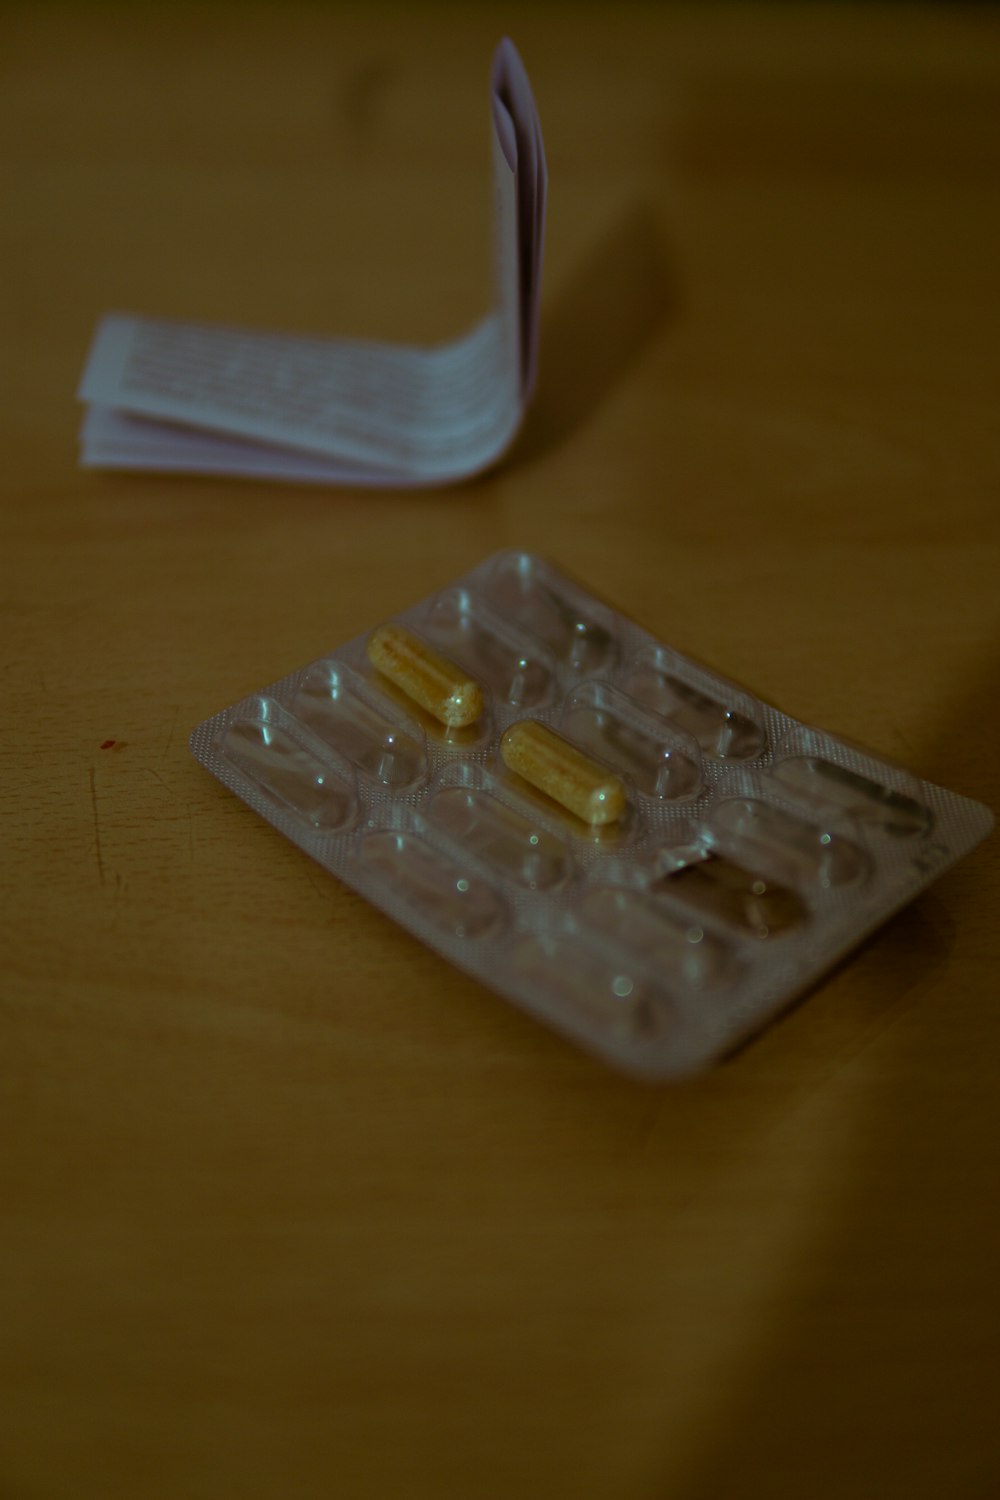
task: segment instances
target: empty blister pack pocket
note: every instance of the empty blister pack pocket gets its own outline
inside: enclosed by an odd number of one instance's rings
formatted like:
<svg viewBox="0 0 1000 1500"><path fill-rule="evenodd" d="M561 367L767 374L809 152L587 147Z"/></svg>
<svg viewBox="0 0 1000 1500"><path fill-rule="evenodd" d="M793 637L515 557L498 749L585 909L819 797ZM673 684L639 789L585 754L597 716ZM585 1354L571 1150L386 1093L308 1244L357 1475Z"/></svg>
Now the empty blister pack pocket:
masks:
<svg viewBox="0 0 1000 1500"><path fill-rule="evenodd" d="M758 711L749 698L721 681L708 682L704 673L660 645L638 652L630 665L625 679L630 692L639 702L677 728L691 735L706 755L718 760L743 761L759 758L767 750L767 737Z"/></svg>
<svg viewBox="0 0 1000 1500"><path fill-rule="evenodd" d="M655 1078L687 1073L724 1053L768 1019L987 833L993 821L989 810L800 723L684 657L535 556L509 551L201 724L192 737L193 752L208 769L314 858L446 958L591 1050L634 1074Z"/></svg>
<svg viewBox="0 0 1000 1500"><path fill-rule="evenodd" d="M273 807L288 811L318 833L342 832L352 824L358 808L357 793L343 767L313 740L305 726L270 698L263 695L234 715L218 738L218 753L225 764L245 776Z"/></svg>
<svg viewBox="0 0 1000 1500"><path fill-rule="evenodd" d="M418 817L404 814L392 827L374 827L361 837L358 866L364 877L385 893L390 902L396 903L433 929L466 942L479 942L500 932L504 928L505 904L500 894L448 850L441 847Z"/></svg>
<svg viewBox="0 0 1000 1500"><path fill-rule="evenodd" d="M513 802L503 786L483 768L473 763L461 763L448 769L430 799L427 816L437 831L500 878L528 891L551 892L563 886L574 872L573 858L567 841L549 828L528 807Z"/></svg>
<svg viewBox="0 0 1000 1500"><path fill-rule="evenodd" d="M681 802L696 798L704 787L702 761L697 742L673 725L644 712L633 700L607 682L590 680L570 692L560 719L561 728L583 751L609 764L628 778L640 794L653 799Z"/></svg>
<svg viewBox="0 0 1000 1500"><path fill-rule="evenodd" d="M338 662L326 659L309 666L291 700L291 709L299 720L351 762L356 769L393 792L405 791L424 777L427 765L423 734L419 727L392 707L375 701L355 672Z"/></svg>

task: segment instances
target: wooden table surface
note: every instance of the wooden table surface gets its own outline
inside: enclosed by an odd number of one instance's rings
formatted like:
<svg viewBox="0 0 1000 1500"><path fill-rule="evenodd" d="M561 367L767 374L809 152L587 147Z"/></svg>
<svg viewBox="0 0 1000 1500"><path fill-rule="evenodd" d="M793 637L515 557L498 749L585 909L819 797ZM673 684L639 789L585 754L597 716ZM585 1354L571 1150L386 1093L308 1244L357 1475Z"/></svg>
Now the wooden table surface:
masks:
<svg viewBox="0 0 1000 1500"><path fill-rule="evenodd" d="M935 1500L998 1494L998 869L991 840L891 922L779 1023L723 1066L685 1085L658 1089L619 1078L452 969L279 838L190 759L186 736L204 715L397 611L504 545L541 551L668 640L782 707L998 807L1000 13L982 6L291 5L7 5L0 15L0 110L5 168L2 295L3 886L0 1225L0 1493L4 1500L271 1500L534 1500ZM408 494L86 472L77 467L75 386L96 319L109 308L337 335L432 341L457 333L486 307L490 228L486 85L491 49L506 30L525 56L543 117L551 176L539 398L510 460L466 488Z"/></svg>

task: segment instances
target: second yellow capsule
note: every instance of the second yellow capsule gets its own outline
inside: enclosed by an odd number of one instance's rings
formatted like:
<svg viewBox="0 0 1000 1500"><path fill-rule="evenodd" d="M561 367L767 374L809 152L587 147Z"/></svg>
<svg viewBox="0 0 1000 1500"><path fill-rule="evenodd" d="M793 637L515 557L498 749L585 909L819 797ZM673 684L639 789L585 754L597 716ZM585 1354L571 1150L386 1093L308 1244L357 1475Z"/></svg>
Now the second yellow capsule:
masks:
<svg viewBox="0 0 1000 1500"><path fill-rule="evenodd" d="M594 826L611 824L622 816L626 807L625 788L620 778L591 759L546 726L531 720L523 720L509 727L502 737L500 752L506 767L552 798L583 821Z"/></svg>

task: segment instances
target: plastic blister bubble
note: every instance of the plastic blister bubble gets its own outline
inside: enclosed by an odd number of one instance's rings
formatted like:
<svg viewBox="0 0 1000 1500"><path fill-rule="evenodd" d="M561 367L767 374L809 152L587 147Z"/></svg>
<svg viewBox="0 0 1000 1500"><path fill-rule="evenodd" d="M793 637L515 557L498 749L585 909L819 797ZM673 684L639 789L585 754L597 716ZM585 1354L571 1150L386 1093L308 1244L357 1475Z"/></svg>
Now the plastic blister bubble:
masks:
<svg viewBox="0 0 1000 1500"><path fill-rule="evenodd" d="M581 916L587 928L600 933L609 941L640 956L647 966L660 975L665 984L712 991L734 977L738 962L733 947L718 935L706 929L703 923L657 895L654 891L610 884L595 884L582 895L580 903Z"/></svg>
<svg viewBox="0 0 1000 1500"><path fill-rule="evenodd" d="M345 756L356 768L388 788L399 791L407 789L423 777L427 768L423 731L391 706L374 702L355 673L336 661L324 660L309 666L291 701L291 712L317 735Z"/></svg>
<svg viewBox="0 0 1000 1500"><path fill-rule="evenodd" d="M702 1067L759 1027L989 831L990 811L793 719L678 653L539 558L511 551L490 559L433 595L206 720L192 736L193 751L207 768L309 854L446 958L600 1056L637 1075L666 1078Z"/></svg>
<svg viewBox="0 0 1000 1500"><path fill-rule="evenodd" d="M570 924L555 923L543 932L528 932L517 940L511 952L511 967L519 982L536 991L541 1006L557 1004L560 1012L551 1018L571 1029L574 1025L595 1026L630 1052L637 1042L641 1048L670 1031L673 1017L667 996L650 977L635 955L623 955Z"/></svg>
<svg viewBox="0 0 1000 1500"><path fill-rule="evenodd" d="M842 756L832 757L818 733L807 730L792 733L779 748L773 774L783 788L816 806L843 811L873 831L904 839L929 836L933 830L934 814L921 793L917 778L898 769L879 765L854 751Z"/></svg>
<svg viewBox="0 0 1000 1500"><path fill-rule="evenodd" d="M445 592L435 600L426 622L427 633L440 648L475 674L503 704L528 711L545 706L552 698L555 688L554 667L536 642L522 638L467 589L453 589Z"/></svg>
<svg viewBox="0 0 1000 1500"><path fill-rule="evenodd" d="M539 559L523 552L501 555L483 581L486 597L506 618L516 621L522 630L539 641L549 652L562 669L577 678L606 672L618 659L619 641L612 616L598 601L586 598L577 588Z"/></svg>
<svg viewBox="0 0 1000 1500"><path fill-rule="evenodd" d="M494 778L479 765L462 763L448 772L430 798L427 815L433 826L499 877L527 890L551 892L566 884L574 871L574 861L567 841L549 829L527 808L514 805Z"/></svg>
<svg viewBox="0 0 1000 1500"><path fill-rule="evenodd" d="M693 665L677 659L676 654L657 645L636 655L626 676L627 687L637 700L669 723L688 733L707 755L719 760L741 761L756 759L767 750L767 739L758 711L746 695L734 690L722 681L712 683Z"/></svg>
<svg viewBox="0 0 1000 1500"><path fill-rule="evenodd" d="M569 694L559 723L563 731L584 751L627 775L640 794L660 800L687 801L697 797L705 786L698 744L687 735L645 712L617 688L605 682L591 680L580 685Z"/></svg>
<svg viewBox="0 0 1000 1500"><path fill-rule="evenodd" d="M429 924L431 928L473 943L498 934L505 926L505 904L499 892L435 842L419 819L412 818L395 827L370 829L361 839L358 864L365 877L388 890L417 920Z"/></svg>
<svg viewBox="0 0 1000 1500"><path fill-rule="evenodd" d="M793 886L784 883L763 869L760 862L744 862L711 846L698 845L679 851L671 850L655 889L662 890L689 907L694 914L731 930L733 936L772 939L802 926L808 921L809 911L804 898Z"/></svg>
<svg viewBox="0 0 1000 1500"><path fill-rule="evenodd" d="M340 832L352 824L357 808L357 796L341 766L312 741L307 731L274 700L263 695L228 722L218 739L218 752L223 761L250 780L274 806L286 809L319 833Z"/></svg>

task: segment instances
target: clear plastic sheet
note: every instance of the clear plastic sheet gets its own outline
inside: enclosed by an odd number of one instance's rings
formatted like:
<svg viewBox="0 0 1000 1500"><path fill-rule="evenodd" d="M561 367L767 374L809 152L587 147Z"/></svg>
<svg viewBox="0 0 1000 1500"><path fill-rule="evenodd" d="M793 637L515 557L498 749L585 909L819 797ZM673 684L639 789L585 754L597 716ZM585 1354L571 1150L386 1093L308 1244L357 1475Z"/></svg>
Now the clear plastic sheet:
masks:
<svg viewBox="0 0 1000 1500"><path fill-rule="evenodd" d="M702 1068L765 1023L864 937L987 834L994 820L987 809L796 721L671 649L534 555L507 551L432 596L205 721L192 736L192 751L210 771L303 849L445 957L587 1048L633 1074L659 1079ZM441 718L452 682L464 703L472 683L481 695L477 719L456 727ZM393 681L375 663L386 659L372 647L389 626L408 647Z"/></svg>

